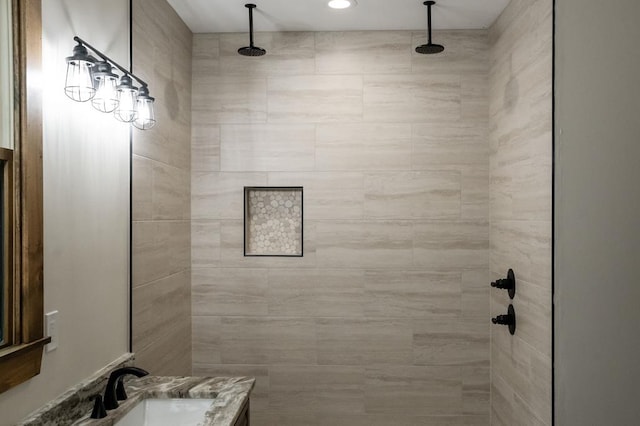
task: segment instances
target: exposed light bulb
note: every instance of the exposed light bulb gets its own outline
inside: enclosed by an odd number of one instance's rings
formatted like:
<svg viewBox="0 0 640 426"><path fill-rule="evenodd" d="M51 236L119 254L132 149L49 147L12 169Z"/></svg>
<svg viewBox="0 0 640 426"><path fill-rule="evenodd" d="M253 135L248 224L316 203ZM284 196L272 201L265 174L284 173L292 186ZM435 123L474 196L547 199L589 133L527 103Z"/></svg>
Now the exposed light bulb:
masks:
<svg viewBox="0 0 640 426"><path fill-rule="evenodd" d="M154 115L154 98L149 96L148 90L146 86L142 86L139 91L136 102L136 118L133 124L136 128L143 130L147 130L153 127L156 122Z"/></svg>
<svg viewBox="0 0 640 426"><path fill-rule="evenodd" d="M70 98L78 102L85 102L92 99L96 91L93 84L93 80L91 72L94 62L88 55L87 49L83 45L79 44L74 47L73 56L67 58L67 71L65 85L65 94Z"/></svg>
<svg viewBox="0 0 640 426"><path fill-rule="evenodd" d="M115 118L120 121L129 123L135 120L136 116L136 104L137 88L132 85L132 79L126 75L120 78L120 84L117 88L117 93L118 105L114 111Z"/></svg>
<svg viewBox="0 0 640 426"><path fill-rule="evenodd" d="M119 103L117 93L117 76L111 72L112 66L106 62L101 62L96 65L96 72L94 72L94 76L96 88L96 93L92 100L93 107L104 113L109 113L115 110Z"/></svg>

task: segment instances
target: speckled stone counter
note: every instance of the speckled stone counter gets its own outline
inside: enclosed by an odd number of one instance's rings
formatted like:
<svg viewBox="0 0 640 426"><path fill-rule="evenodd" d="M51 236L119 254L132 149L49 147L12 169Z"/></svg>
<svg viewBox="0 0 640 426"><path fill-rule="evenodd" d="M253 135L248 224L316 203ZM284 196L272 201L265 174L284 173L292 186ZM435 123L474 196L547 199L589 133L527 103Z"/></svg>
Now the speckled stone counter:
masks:
<svg viewBox="0 0 640 426"><path fill-rule="evenodd" d="M108 411L108 417L101 419L88 419L89 413L83 418L71 424L75 426L110 426L120 419L142 400L150 398L213 398L214 402L206 413L202 426L233 426L247 401L256 379L244 377L224 378L196 377L175 377L148 376L128 381L125 386L129 399L120 402L118 409Z"/></svg>
<svg viewBox="0 0 640 426"><path fill-rule="evenodd" d="M214 400L201 426L233 426L248 400L256 379L244 377L224 378L198 377L175 377L147 376L139 379L128 375L125 384L129 398L125 401L121 401L118 409L108 411L107 418L94 420L89 418L93 405L92 397L98 393L103 395L107 380L111 371L120 367L133 365L133 354L125 354L88 378L62 394L57 398L34 412L20 422L17 426L67 426L71 425L92 426L111 426L125 415L140 401L150 398L205 398Z"/></svg>

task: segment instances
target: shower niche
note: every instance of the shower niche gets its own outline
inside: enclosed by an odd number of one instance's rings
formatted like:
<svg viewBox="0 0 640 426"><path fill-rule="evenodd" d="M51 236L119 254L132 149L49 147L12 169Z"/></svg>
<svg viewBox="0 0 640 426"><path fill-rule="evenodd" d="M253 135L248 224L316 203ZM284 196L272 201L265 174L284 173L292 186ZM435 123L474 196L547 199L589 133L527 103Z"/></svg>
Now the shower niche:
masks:
<svg viewBox="0 0 640 426"><path fill-rule="evenodd" d="M244 256L262 256L303 257L303 187L244 187Z"/></svg>

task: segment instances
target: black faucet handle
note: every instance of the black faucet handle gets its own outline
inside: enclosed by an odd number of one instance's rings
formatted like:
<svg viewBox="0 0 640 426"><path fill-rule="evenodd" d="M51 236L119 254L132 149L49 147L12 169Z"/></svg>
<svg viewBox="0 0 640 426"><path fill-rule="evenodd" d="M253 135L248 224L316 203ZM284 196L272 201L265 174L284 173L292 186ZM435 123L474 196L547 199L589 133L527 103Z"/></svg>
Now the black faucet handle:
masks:
<svg viewBox="0 0 640 426"><path fill-rule="evenodd" d="M125 390L124 383L124 376L122 376L118 379L116 389L116 399L119 401L126 400L128 397Z"/></svg>
<svg viewBox="0 0 640 426"><path fill-rule="evenodd" d="M100 394L98 394L92 397L94 400L94 404L92 412L90 418L93 419L98 419L103 418L107 416L106 410L103 402L102 397Z"/></svg>

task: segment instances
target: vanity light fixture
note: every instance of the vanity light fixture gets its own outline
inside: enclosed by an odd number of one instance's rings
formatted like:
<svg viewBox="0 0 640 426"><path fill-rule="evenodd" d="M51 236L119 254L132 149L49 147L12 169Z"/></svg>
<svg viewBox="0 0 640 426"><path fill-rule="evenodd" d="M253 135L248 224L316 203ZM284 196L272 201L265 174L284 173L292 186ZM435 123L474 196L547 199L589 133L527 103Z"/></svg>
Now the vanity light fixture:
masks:
<svg viewBox="0 0 640 426"><path fill-rule="evenodd" d="M327 3L329 7L335 9L344 9L356 6L357 4L356 0L331 0Z"/></svg>
<svg viewBox="0 0 640 426"><path fill-rule="evenodd" d="M67 70L65 86L65 92L68 97L77 102L85 102L90 100L94 108L103 113L109 113L113 112L116 119L123 122L132 123L137 129L146 130L151 128L156 124L153 105L155 99L149 95L149 91L147 83L77 36L73 38L78 44L74 47L72 56L66 58L67 62ZM115 67L122 75L118 76L113 70ZM98 58L90 55L87 48L91 50ZM133 80L140 84L140 88L133 85Z"/></svg>

